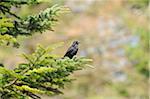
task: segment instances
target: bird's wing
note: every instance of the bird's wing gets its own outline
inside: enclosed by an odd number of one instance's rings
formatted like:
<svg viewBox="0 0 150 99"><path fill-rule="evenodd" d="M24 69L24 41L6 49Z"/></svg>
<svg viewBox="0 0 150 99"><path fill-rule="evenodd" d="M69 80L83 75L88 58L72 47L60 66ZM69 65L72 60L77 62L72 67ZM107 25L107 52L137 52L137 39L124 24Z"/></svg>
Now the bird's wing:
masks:
<svg viewBox="0 0 150 99"><path fill-rule="evenodd" d="M74 49L71 53L73 56L77 54L78 48L74 48Z"/></svg>
<svg viewBox="0 0 150 99"><path fill-rule="evenodd" d="M75 48L71 46L67 51L65 55L64 56L64 57L70 55L70 53L72 53L74 49Z"/></svg>

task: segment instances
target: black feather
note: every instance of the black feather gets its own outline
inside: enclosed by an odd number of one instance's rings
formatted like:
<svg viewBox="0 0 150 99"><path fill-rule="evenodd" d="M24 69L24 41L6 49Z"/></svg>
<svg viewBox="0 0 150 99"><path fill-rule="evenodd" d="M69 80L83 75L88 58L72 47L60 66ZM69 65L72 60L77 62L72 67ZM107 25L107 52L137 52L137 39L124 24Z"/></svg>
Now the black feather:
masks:
<svg viewBox="0 0 150 99"><path fill-rule="evenodd" d="M70 59L74 58L72 57L76 55L78 51L78 47L79 41L74 41L73 43L69 48L65 54L64 57L69 57Z"/></svg>

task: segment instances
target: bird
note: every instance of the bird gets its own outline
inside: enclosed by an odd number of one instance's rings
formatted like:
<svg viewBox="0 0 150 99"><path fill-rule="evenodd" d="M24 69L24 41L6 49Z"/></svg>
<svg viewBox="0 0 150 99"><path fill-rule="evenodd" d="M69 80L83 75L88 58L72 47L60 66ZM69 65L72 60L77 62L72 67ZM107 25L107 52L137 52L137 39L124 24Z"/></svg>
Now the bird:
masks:
<svg viewBox="0 0 150 99"><path fill-rule="evenodd" d="M64 56L65 57L69 57L71 59L77 54L78 50L79 41L74 41L70 47L68 49Z"/></svg>

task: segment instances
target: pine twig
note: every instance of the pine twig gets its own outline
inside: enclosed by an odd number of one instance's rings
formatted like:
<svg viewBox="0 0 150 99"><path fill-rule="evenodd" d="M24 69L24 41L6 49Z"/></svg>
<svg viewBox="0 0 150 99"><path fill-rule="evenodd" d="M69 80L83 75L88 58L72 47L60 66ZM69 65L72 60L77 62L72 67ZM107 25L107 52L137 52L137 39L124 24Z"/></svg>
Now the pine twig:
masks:
<svg viewBox="0 0 150 99"><path fill-rule="evenodd" d="M27 94L29 96L34 99L41 99L41 97L37 96L39 95L34 94L31 92L27 91L23 91L23 93Z"/></svg>
<svg viewBox="0 0 150 99"><path fill-rule="evenodd" d="M15 78L13 81L3 87L7 87L12 85L15 84L18 79L19 78ZM25 70L20 73L23 74L31 68L29 68L25 69Z"/></svg>
<svg viewBox="0 0 150 99"><path fill-rule="evenodd" d="M17 18L18 19L22 19L20 17L15 14L11 12L9 8L3 5L0 5L0 9L3 13L6 12L11 15Z"/></svg>
<svg viewBox="0 0 150 99"><path fill-rule="evenodd" d="M41 85L42 86L39 86L44 88L57 94L63 94L61 91L56 88L49 87Z"/></svg>

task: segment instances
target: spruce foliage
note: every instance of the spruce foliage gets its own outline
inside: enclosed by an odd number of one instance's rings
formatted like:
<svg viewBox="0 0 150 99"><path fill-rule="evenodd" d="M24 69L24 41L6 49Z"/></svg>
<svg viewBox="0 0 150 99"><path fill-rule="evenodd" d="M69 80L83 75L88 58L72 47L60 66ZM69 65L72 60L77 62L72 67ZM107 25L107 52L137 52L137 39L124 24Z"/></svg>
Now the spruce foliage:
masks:
<svg viewBox="0 0 150 99"><path fill-rule="evenodd" d="M54 47L49 47L45 48L40 45L39 45L35 51L34 53L27 55L29 54L22 54L22 55L26 60L26 62L24 63L20 63L19 66L18 64L14 70L9 70L4 67L0 67L0 73L1 71L0 78L0 86L1 98L6 99L7 99L10 97L17 99L23 99L28 97L37 98L41 98L35 94L43 94L52 95L57 94L61 94L63 93L59 90L65 87L64 86L64 85L73 80L68 76L71 74L75 71L83 69L84 65L85 67L89 61L92 61L90 59L80 58L75 57L72 59L67 58L67 57L63 59L61 58L59 58L55 55L49 53L54 50Z"/></svg>
<svg viewBox="0 0 150 99"><path fill-rule="evenodd" d="M48 47L44 47L40 45L38 45L35 51L31 54L22 54L22 56L26 61L26 62L16 65L14 69L12 70L8 69L3 65L5 64L0 63L0 97L3 99L27 99L31 98L36 99L40 99L42 98L38 95L40 94L51 95L60 94L64 93L60 90L63 89L65 85L73 80L70 76L74 71L81 70L92 60L80 57L73 57L72 59L66 58L68 57L63 58L59 57L58 56L51 53L55 48L56 48L61 44L55 44L57 45L52 45ZM61 6L59 6L55 5L35 15L30 15L24 18L22 18L17 15L11 11L11 7L21 7L19 6L24 5L39 4L38 0L1 0L0 5L0 45L12 45L15 47L19 47L19 44L17 40L17 37L22 35L27 36L31 35L35 33L41 32L41 33L46 30L50 30L53 31L53 27L58 20L58 16L59 17L61 13L68 10L68 8Z"/></svg>

